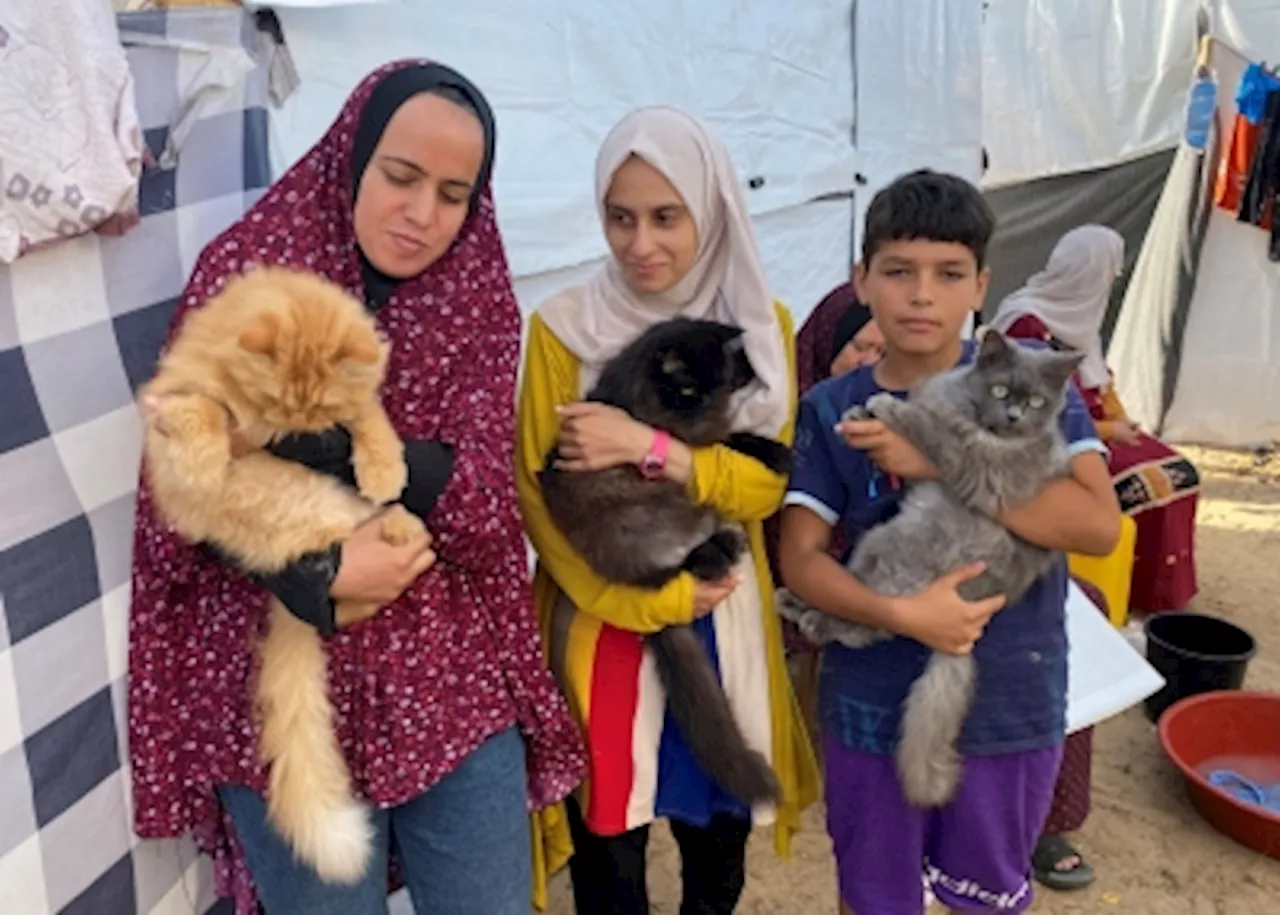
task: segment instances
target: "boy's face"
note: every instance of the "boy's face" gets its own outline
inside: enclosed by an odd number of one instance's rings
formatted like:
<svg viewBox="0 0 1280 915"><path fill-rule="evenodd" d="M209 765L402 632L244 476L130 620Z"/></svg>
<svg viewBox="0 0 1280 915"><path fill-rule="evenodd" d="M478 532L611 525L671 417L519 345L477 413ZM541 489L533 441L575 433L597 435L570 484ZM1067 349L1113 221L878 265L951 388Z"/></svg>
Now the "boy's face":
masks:
<svg viewBox="0 0 1280 915"><path fill-rule="evenodd" d="M958 339L967 315L981 308L988 288L989 270L979 268L972 250L959 243L912 239L891 241L880 246L868 264L859 264L857 285L860 295L870 308L884 337L886 354L927 356L939 353Z"/></svg>

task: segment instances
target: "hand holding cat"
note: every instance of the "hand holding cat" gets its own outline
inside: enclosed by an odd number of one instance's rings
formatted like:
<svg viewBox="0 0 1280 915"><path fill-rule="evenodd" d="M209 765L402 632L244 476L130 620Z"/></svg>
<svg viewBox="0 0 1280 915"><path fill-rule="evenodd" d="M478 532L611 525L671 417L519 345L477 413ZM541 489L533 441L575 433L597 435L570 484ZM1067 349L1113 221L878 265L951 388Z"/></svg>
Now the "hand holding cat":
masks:
<svg viewBox="0 0 1280 915"><path fill-rule="evenodd" d="M637 464L643 460L653 442L653 430L633 418L623 410L601 403L584 401L560 406L557 411L561 421L557 443L561 458L556 465L558 469L572 472L599 471L626 464Z"/></svg>
<svg viewBox="0 0 1280 915"><path fill-rule="evenodd" d="M898 619L894 627L900 634L914 639L937 651L954 655L970 654L992 616L1005 606L1006 599L1000 595L978 601L967 601L957 592L960 586L982 574L986 568L981 562L954 571L939 578L928 587L913 596L899 600L895 608Z"/></svg>
<svg viewBox="0 0 1280 915"><path fill-rule="evenodd" d="M383 519L381 514L360 526L342 545L342 558L337 574L330 588L330 595L336 600L373 603L382 606L392 602L435 563L436 556L431 547L431 536L425 532L401 545L388 544L383 534Z"/></svg>
<svg viewBox="0 0 1280 915"><path fill-rule="evenodd" d="M738 573L733 573L717 581L711 582L695 580L693 600L694 618L700 618L710 613L734 591L744 580L742 575Z"/></svg>
<svg viewBox="0 0 1280 915"><path fill-rule="evenodd" d="M1140 441L1141 429L1137 424L1127 420L1115 422L1110 438L1123 445L1131 446L1136 445Z"/></svg>
<svg viewBox="0 0 1280 915"><path fill-rule="evenodd" d="M903 437L878 420L845 420L836 425L835 430L851 448L865 452L884 471L908 481L934 480L938 478L937 471L927 459Z"/></svg>

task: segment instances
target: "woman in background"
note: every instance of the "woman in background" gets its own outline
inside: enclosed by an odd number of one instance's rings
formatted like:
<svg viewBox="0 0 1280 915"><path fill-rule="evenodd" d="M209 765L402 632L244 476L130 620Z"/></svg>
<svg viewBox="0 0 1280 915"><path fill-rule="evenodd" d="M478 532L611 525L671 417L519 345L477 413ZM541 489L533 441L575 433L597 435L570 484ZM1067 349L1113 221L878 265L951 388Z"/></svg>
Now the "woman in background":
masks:
<svg viewBox="0 0 1280 915"><path fill-rule="evenodd" d="M1124 243L1121 235L1104 226L1086 225L1067 232L1055 247L1045 268L1002 302L991 325L1015 338L1044 341L1058 348L1080 350L1087 355L1075 377L1100 436L1110 451L1109 464L1122 509L1136 520L1138 535L1130 604L1133 610L1150 612L1184 608L1196 591L1193 545L1198 476L1189 461L1129 421L1118 398L1104 357L1100 333L1114 282L1123 268ZM1083 889L1094 881L1094 871L1063 836L1082 827L1091 807L1092 728L1068 736L1053 805L1033 860L1035 875L1044 886L1061 890ZM1092 589L1086 589L1097 604L1103 598Z"/></svg>

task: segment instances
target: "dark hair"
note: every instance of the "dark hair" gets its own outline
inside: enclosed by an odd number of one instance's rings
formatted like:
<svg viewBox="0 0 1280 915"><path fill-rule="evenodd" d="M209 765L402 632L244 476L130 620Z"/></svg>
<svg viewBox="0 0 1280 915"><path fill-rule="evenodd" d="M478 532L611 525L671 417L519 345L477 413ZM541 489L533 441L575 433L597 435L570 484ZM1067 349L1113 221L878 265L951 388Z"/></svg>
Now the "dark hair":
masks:
<svg viewBox="0 0 1280 915"><path fill-rule="evenodd" d="M977 187L958 176L922 169L900 177L875 195L866 214L862 244L862 263L866 268L882 246L889 242L914 239L962 244L972 252L979 267L984 265L987 247L995 228L995 215Z"/></svg>

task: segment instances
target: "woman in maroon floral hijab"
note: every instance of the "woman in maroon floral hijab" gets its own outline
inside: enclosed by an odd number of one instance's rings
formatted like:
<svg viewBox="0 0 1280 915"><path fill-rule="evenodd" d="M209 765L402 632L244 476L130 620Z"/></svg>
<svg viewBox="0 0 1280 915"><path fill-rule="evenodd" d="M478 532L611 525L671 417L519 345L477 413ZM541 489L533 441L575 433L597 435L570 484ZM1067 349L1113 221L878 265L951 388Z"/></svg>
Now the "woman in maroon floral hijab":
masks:
<svg viewBox="0 0 1280 915"><path fill-rule="evenodd" d="M528 559L515 497L512 458L520 318L489 191L494 144L493 118L483 95L457 72L426 62L399 62L375 71L354 91L330 130L248 213L204 250L184 291L173 326L254 262L311 270L365 299L392 347L382 401L406 444L410 481L403 502L426 521L433 541L394 549L364 531L268 581L251 581L208 551L184 542L158 520L145 484L139 491L133 571L129 692L130 744L137 832L144 837L193 836L214 861L218 893L235 899L237 912L384 914L390 864L395 864L420 912L503 915L529 912L531 875L528 810L562 800L583 776L583 759L576 729L544 663L528 585ZM357 788L374 808L375 865L360 885L330 887L299 863L266 821L251 699L252 649L269 591L328 636L331 692L341 744ZM350 438L339 432L281 443L278 455L348 478ZM388 602L373 619L335 632L331 595Z"/></svg>

